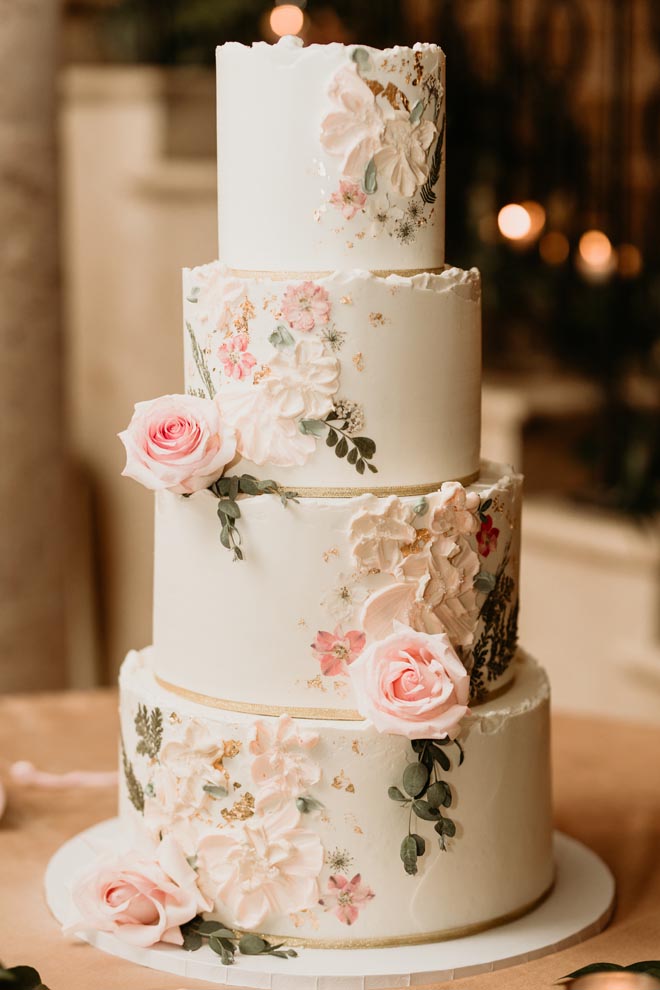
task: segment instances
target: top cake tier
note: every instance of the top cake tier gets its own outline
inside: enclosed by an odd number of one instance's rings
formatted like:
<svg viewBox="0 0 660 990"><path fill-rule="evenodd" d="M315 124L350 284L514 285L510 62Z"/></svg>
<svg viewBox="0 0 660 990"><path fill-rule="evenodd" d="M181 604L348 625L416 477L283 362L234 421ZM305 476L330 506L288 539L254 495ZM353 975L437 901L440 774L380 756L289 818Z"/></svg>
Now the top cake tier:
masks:
<svg viewBox="0 0 660 990"><path fill-rule="evenodd" d="M217 48L218 176L219 258L229 267L246 271L318 272L361 268L369 270L406 272L439 268L444 264L444 143L445 137L444 56L438 45L426 44L382 50L337 44L303 46L299 38L285 37L275 45L229 43Z"/></svg>

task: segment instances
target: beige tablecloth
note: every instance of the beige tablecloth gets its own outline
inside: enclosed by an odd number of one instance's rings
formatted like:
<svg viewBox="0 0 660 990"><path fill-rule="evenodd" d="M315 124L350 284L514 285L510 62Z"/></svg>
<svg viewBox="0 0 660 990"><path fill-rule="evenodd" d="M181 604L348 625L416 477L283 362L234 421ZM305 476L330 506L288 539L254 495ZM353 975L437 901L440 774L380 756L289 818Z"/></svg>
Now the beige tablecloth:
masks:
<svg viewBox="0 0 660 990"><path fill-rule="evenodd" d="M531 990L550 988L559 977L587 963L605 960L624 964L660 956L660 729L575 717L555 716L553 730L556 826L592 847L613 869L618 882L618 908L610 928L589 942L522 966L441 986L458 990ZM113 790L44 791L9 785L9 807L0 824L0 957L5 965L34 964L51 990L170 990L183 986L180 979L131 965L77 941L63 938L43 899L42 880L47 861L63 841L96 822L114 815L116 797ZM42 769L61 771L72 769L113 769L116 761L116 694L110 691L0 698L0 776L6 783L8 766L14 761L26 758ZM189 987L211 987L206 982L186 981Z"/></svg>

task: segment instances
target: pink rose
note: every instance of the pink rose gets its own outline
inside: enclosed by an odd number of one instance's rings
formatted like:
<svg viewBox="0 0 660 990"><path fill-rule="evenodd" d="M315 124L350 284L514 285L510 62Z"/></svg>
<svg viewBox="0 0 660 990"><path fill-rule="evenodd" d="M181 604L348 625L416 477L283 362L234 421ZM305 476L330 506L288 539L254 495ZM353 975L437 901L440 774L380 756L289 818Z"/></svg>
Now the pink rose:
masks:
<svg viewBox="0 0 660 990"><path fill-rule="evenodd" d="M187 395L165 395L153 400L136 404L134 413L128 428L118 435L126 448L127 462L122 475L133 478L151 490L167 489L176 494L189 494L205 488L220 477L236 451L236 438L234 429L223 420L218 403L214 400Z"/></svg>
<svg viewBox="0 0 660 990"><path fill-rule="evenodd" d="M410 739L456 737L461 719L468 713L469 679L467 672L455 652L447 635L443 633L427 634L395 622L395 631L385 639L373 643L348 667L360 714L371 720L378 731L405 736Z"/></svg>
<svg viewBox="0 0 660 990"><path fill-rule="evenodd" d="M282 299L282 312L291 327L304 332L309 332L318 324L327 324L330 316L330 303L327 291L321 286L311 281L307 281L296 285L289 285L286 290Z"/></svg>
<svg viewBox="0 0 660 990"><path fill-rule="evenodd" d="M197 885L197 876L173 838L169 836L162 840L151 860L134 851L116 858L97 861L91 870L76 881L72 891L73 900L80 914L79 920L66 928L69 932L89 930L108 932L133 945L145 947L164 941L181 946L183 940L180 927L202 911L209 911L213 905L201 895Z"/></svg>

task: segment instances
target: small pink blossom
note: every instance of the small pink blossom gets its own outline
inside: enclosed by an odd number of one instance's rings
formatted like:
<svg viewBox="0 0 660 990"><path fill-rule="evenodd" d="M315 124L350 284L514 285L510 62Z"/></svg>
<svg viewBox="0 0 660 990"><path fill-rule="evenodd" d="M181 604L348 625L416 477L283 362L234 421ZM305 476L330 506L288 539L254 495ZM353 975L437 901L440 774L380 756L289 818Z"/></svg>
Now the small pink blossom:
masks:
<svg viewBox="0 0 660 990"><path fill-rule="evenodd" d="M328 323L330 315L330 303L327 291L321 286L309 281L294 285L288 285L282 300L282 311L290 326L295 329L305 332L311 331L319 324L323 325Z"/></svg>
<svg viewBox="0 0 660 990"><path fill-rule="evenodd" d="M344 634L340 626L337 626L333 632L325 631L319 631L314 641L311 645L320 662L321 672L324 676L348 675L348 666L355 661L365 647L366 637L364 633L358 630L351 630Z"/></svg>
<svg viewBox="0 0 660 990"><path fill-rule="evenodd" d="M488 557L491 552L497 550L497 544L500 531L498 528L493 526L493 520L491 516L486 516L485 522L483 521L480 529L476 536L479 554L484 557Z"/></svg>
<svg viewBox="0 0 660 990"><path fill-rule="evenodd" d="M246 350L249 342L247 333L237 333L226 340L219 348L218 355L222 363L225 374L230 378L239 380L247 376L256 363L256 358Z"/></svg>
<svg viewBox="0 0 660 990"><path fill-rule="evenodd" d="M362 876L358 873L351 880L340 874L333 875L329 878L327 891L318 903L327 911L332 911L341 923L351 926L357 920L360 911L375 895L371 888L362 883Z"/></svg>
<svg viewBox="0 0 660 990"><path fill-rule="evenodd" d="M357 183L346 179L340 179L339 188L330 196L330 203L342 212L345 219L350 220L364 207L367 198L364 192Z"/></svg>

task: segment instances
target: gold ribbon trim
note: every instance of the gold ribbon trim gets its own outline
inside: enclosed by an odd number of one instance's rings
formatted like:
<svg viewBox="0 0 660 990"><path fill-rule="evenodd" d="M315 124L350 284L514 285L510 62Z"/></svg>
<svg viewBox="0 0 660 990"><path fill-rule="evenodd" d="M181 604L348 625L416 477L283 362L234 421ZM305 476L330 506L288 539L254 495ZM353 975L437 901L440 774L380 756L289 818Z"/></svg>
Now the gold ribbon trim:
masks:
<svg viewBox="0 0 660 990"><path fill-rule="evenodd" d="M239 278L251 278L276 281L295 280L312 280L326 277L335 274L337 270L290 271L282 270L277 271L236 269L230 268L228 273ZM445 265L439 267L422 269L417 268L401 269L368 269L369 273L378 277L385 278L390 275L397 275L401 277L408 278L424 274L440 274L446 270Z"/></svg>
<svg viewBox="0 0 660 990"><path fill-rule="evenodd" d="M363 722L367 720L358 711L347 709L317 708L257 704L216 698L175 685L154 674L158 686L195 703L225 711L262 716L278 716L287 714L294 718L327 721ZM490 692L480 701L472 706L473 710L492 701L509 691L515 681L515 677Z"/></svg>
<svg viewBox="0 0 660 990"><path fill-rule="evenodd" d="M384 497L393 495L403 497L429 494L439 490L444 482L432 482L434 483L404 486L358 486L336 487L303 487L291 486L297 496L304 498L347 498L356 497L363 494L373 494L379 497ZM477 470L471 474L458 479L444 479L455 481L464 486L471 484L479 478L481 472Z"/></svg>
<svg viewBox="0 0 660 990"><path fill-rule="evenodd" d="M551 884L540 896L519 908L486 921L433 932L414 935L350 940L319 939L258 933L262 938L284 944L289 947L324 949L357 949L413 946L457 939L484 932L496 927L515 921L539 907L551 894L555 885L556 877L553 877Z"/></svg>
<svg viewBox="0 0 660 990"><path fill-rule="evenodd" d="M262 705L216 698L180 687L172 684L155 675L155 680L161 687L186 699L205 706L227 711L262 716L278 716L286 714L296 718L335 721L347 721L356 722L365 720L357 711L345 709L317 708L271 705Z"/></svg>

